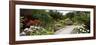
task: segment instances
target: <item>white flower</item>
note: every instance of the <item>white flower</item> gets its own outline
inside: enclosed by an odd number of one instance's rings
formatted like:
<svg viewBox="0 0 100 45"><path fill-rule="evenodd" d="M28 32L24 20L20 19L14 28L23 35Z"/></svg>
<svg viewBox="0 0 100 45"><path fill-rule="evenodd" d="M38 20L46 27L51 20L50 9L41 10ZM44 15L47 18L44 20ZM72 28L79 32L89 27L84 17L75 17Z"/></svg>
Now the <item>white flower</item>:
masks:
<svg viewBox="0 0 100 45"><path fill-rule="evenodd" d="M84 26L79 26L82 28Z"/></svg>
<svg viewBox="0 0 100 45"><path fill-rule="evenodd" d="M86 26L84 24L81 26Z"/></svg>
<svg viewBox="0 0 100 45"><path fill-rule="evenodd" d="M20 33L23 34L27 34L24 32Z"/></svg>
<svg viewBox="0 0 100 45"><path fill-rule="evenodd" d="M24 36L27 34L24 32L23 32L19 35Z"/></svg>
<svg viewBox="0 0 100 45"><path fill-rule="evenodd" d="M29 28L29 30L27 31L32 32L33 30Z"/></svg>
<svg viewBox="0 0 100 45"><path fill-rule="evenodd" d="M82 29L79 30L82 31Z"/></svg>
<svg viewBox="0 0 100 45"><path fill-rule="evenodd" d="M83 29L82 32L85 32Z"/></svg>
<svg viewBox="0 0 100 45"><path fill-rule="evenodd" d="M25 28L24 31L28 31L29 29L30 28Z"/></svg>
<svg viewBox="0 0 100 45"><path fill-rule="evenodd" d="M87 30L88 33L90 30Z"/></svg>
<svg viewBox="0 0 100 45"><path fill-rule="evenodd" d="M35 27L36 29L40 29L42 27L36 26Z"/></svg>
<svg viewBox="0 0 100 45"><path fill-rule="evenodd" d="M40 29L42 27L37 26L33 27L36 29Z"/></svg>
<svg viewBox="0 0 100 45"><path fill-rule="evenodd" d="M30 26L30 28L34 28L36 26Z"/></svg>

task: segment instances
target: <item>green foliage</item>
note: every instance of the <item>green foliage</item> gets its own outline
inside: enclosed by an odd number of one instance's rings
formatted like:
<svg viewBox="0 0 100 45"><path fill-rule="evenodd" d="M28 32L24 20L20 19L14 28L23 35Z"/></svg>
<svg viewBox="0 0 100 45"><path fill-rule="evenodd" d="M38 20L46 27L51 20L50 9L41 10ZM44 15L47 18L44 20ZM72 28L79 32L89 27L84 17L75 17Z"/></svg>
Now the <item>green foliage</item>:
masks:
<svg viewBox="0 0 100 45"><path fill-rule="evenodd" d="M48 13L44 10L40 9L32 9L32 13L35 14L46 14Z"/></svg>
<svg viewBox="0 0 100 45"><path fill-rule="evenodd" d="M48 12L51 17L55 20L59 20L60 18L60 20L64 18L63 17L62 13L61 13L56 10L51 10Z"/></svg>
<svg viewBox="0 0 100 45"><path fill-rule="evenodd" d="M78 33L89 33L90 29L90 12L86 11L74 11L67 13L65 14L67 15L64 15L60 12L56 10L47 10L37 9L33 9L29 12L32 12L32 16L31 14L29 18L32 18L37 19L41 21L41 25L37 26L38 28L39 26L42 27L38 29L34 27L34 26L33 24L32 32L26 33L29 35L49 35L54 34L54 32L60 29L61 29L66 26L75 24L76 22L76 26L77 25L81 24L79 25L83 24L86 25L79 28L77 28L73 29L78 31ZM26 15L22 15L21 17L20 15L20 26L21 32L24 30L23 27L25 24L22 23L24 19L22 18L28 17Z"/></svg>
<svg viewBox="0 0 100 45"><path fill-rule="evenodd" d="M71 21L72 19L75 15L75 13L74 12L70 12L66 14L66 18L69 18Z"/></svg>
<svg viewBox="0 0 100 45"><path fill-rule="evenodd" d="M33 14L32 16L33 18L37 18L42 22L42 26L46 27L47 26L52 23L53 19L52 21L52 17L46 14Z"/></svg>
<svg viewBox="0 0 100 45"><path fill-rule="evenodd" d="M66 13L66 17L72 20L73 22L81 25L82 24L86 25L85 28L90 29L90 12L86 11L75 11L71 12L67 14Z"/></svg>
<svg viewBox="0 0 100 45"><path fill-rule="evenodd" d="M75 11L71 12L67 14L66 15L67 18L71 19L74 23L74 24L79 25L85 24L84 25L82 29L82 27L78 28L73 29L75 30L78 30L78 33L89 33L90 31L90 12L86 11ZM80 30L81 30L81 31L80 32Z"/></svg>
<svg viewBox="0 0 100 45"><path fill-rule="evenodd" d="M37 29L33 27L33 29L31 29L36 31L34 31L29 35L50 35L54 33L54 32L51 27L46 28L42 28L35 30Z"/></svg>

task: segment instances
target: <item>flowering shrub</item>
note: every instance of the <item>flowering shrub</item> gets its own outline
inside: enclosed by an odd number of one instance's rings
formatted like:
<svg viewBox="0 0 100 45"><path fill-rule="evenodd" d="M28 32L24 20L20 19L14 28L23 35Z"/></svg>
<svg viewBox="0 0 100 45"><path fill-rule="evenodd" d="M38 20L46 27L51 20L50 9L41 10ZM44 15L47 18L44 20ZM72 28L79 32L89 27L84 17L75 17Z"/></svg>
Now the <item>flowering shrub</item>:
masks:
<svg viewBox="0 0 100 45"><path fill-rule="evenodd" d="M86 25L81 25L83 26L79 26L73 29L78 33L90 33L90 30L89 30L84 27Z"/></svg>
<svg viewBox="0 0 100 45"><path fill-rule="evenodd" d="M29 35L44 35L53 34L55 32L51 30L53 29L51 27L47 28L45 28L38 26L30 26L30 28L25 28L23 32L22 31L20 35L22 36Z"/></svg>

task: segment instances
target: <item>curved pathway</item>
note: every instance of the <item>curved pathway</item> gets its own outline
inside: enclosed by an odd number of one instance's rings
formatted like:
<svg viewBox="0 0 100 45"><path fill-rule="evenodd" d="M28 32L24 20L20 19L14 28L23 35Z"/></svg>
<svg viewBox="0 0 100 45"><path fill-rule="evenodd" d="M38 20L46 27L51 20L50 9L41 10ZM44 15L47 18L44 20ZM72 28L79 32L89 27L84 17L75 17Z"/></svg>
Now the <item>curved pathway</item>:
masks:
<svg viewBox="0 0 100 45"><path fill-rule="evenodd" d="M71 34L74 28L78 26L70 25L69 26L65 26L65 27L55 32L54 34Z"/></svg>

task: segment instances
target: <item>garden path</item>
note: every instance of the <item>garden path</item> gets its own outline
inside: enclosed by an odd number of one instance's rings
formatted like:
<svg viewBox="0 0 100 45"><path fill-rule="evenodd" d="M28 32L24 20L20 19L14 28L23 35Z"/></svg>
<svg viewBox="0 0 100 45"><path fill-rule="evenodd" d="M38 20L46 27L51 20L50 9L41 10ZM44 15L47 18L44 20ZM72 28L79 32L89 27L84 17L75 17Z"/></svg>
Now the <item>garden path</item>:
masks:
<svg viewBox="0 0 100 45"><path fill-rule="evenodd" d="M54 34L71 34L74 28L78 26L72 25L68 25L70 26L65 26L65 27L55 32Z"/></svg>

